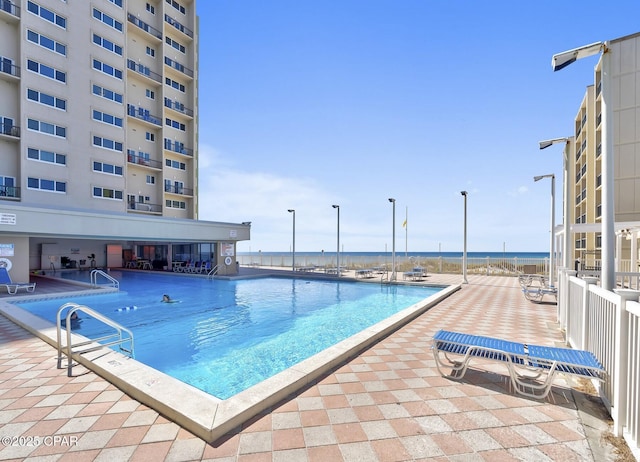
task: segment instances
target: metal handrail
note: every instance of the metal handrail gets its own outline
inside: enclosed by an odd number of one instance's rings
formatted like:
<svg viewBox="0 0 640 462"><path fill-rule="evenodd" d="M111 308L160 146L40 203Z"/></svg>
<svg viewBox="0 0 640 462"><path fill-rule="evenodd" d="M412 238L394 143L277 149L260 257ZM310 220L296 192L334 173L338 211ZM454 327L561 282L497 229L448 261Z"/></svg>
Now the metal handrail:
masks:
<svg viewBox="0 0 640 462"><path fill-rule="evenodd" d="M72 369L73 365L72 354L82 354L97 350L114 345L119 345L119 350L134 358L134 342L133 333L128 329L86 306L70 302L61 305L56 315L57 345L58 351L57 366L58 370L62 368L62 358L63 348L61 339L62 331L61 314L65 309L70 308L67 313L65 318L66 340L66 353L68 360L67 368L69 377L72 377ZM91 339L72 344L71 339L71 328L72 316L76 311L80 311L109 326L117 330L113 334L109 334L95 339ZM74 347L82 347L92 345L88 348L73 351ZM129 342L129 349L122 345ZM123 337L123 333L127 335Z"/></svg>
<svg viewBox="0 0 640 462"><path fill-rule="evenodd" d="M217 264L207 273L208 278L210 278L210 279L217 274L220 268L220 266L221 265Z"/></svg>
<svg viewBox="0 0 640 462"><path fill-rule="evenodd" d="M114 278L103 271L98 269L95 269L91 271L91 283L93 286L97 286L97 276L100 275L110 281L110 285L115 288L119 289L119 281Z"/></svg>

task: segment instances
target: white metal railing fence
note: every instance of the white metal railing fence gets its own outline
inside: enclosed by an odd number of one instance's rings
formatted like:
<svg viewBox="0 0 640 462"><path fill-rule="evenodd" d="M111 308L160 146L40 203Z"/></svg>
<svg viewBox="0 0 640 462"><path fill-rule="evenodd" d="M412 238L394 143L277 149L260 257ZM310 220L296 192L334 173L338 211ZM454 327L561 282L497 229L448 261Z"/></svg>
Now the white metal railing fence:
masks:
<svg viewBox="0 0 640 462"><path fill-rule="evenodd" d="M595 278L583 278L575 277L576 271L560 270L559 275L558 320L561 326L565 330L567 343L575 348L591 351L600 360L607 372L607 380L598 387L600 394L613 419L615 436L624 436L631 447L640 448L640 291L627 288L630 281L638 281L640 273L616 273L617 289L609 291L599 287Z"/></svg>
<svg viewBox="0 0 640 462"><path fill-rule="evenodd" d="M467 274L501 275L512 276L520 274L548 274L549 268L549 258L507 258L487 257L477 258L467 258ZM416 266L421 266L429 273L445 273L462 274L463 257L428 257L396 255L396 272L407 271ZM237 255L237 260L242 266L262 267L275 267L292 268L293 255L260 255ZM386 267L391 269L391 257L386 255L370 256L357 256L346 254L340 254L340 266L353 270L375 267ZM336 255L324 255L295 253L295 267L307 267L336 268Z"/></svg>

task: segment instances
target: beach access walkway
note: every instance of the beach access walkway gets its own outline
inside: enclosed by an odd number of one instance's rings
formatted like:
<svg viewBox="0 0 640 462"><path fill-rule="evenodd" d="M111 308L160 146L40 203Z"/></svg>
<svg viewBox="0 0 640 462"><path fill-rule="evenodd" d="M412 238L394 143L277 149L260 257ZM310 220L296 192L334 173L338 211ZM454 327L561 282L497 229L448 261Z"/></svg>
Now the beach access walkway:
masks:
<svg viewBox="0 0 640 462"><path fill-rule="evenodd" d="M542 400L527 399L508 390L506 370L498 363L474 364L462 382L449 380L438 373L431 349L431 338L439 328L545 345L561 345L563 338L555 321L556 304L526 302L515 277L471 276L468 284L430 310L312 384L213 444L203 441L91 372L69 379L66 369L56 369L56 350L0 315L0 460L49 461L189 461L200 460L225 461L470 461L591 461L618 460L608 434L608 417L598 399L590 395L589 387L557 378L549 398ZM428 275L426 283L461 283L461 275Z"/></svg>

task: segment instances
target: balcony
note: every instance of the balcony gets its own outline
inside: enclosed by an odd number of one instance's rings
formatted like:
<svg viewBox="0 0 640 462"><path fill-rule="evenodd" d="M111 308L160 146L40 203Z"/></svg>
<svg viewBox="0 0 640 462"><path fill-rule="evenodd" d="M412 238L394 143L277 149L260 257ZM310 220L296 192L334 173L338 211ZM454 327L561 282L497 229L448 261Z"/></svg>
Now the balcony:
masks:
<svg viewBox="0 0 640 462"><path fill-rule="evenodd" d="M144 213L158 214L162 213L162 206L159 204L146 203L136 202L130 202L127 206L127 210L134 211Z"/></svg>
<svg viewBox="0 0 640 462"><path fill-rule="evenodd" d="M186 188L181 185L182 184L176 183L174 184L165 184L164 189L165 192L174 194L178 195L189 196L193 196L193 189L191 188Z"/></svg>
<svg viewBox="0 0 640 462"><path fill-rule="evenodd" d="M162 76L159 74L152 71L146 66L140 64L131 59L127 59L127 68L158 83L162 83Z"/></svg>
<svg viewBox="0 0 640 462"><path fill-rule="evenodd" d="M193 157L194 153L193 149L185 148L183 143L175 141L172 142L170 139L166 138L164 140L164 149L172 152L181 154L186 156Z"/></svg>
<svg viewBox="0 0 640 462"><path fill-rule="evenodd" d="M5 200L20 199L20 188L15 186L8 186L0 185L0 199Z"/></svg>
<svg viewBox="0 0 640 462"><path fill-rule="evenodd" d="M149 159L143 156L135 155L137 154L127 153L127 161L128 163L160 170L162 167L162 162L160 161Z"/></svg>
<svg viewBox="0 0 640 462"><path fill-rule="evenodd" d="M188 108L184 106L184 104L177 101L174 101L170 99L165 97L164 100L164 106L177 112L185 115L191 118L193 117L193 110Z"/></svg>
<svg viewBox="0 0 640 462"><path fill-rule="evenodd" d="M160 117L152 115L149 110L129 104L127 106L127 115L160 127L162 126L162 120Z"/></svg>
<svg viewBox="0 0 640 462"><path fill-rule="evenodd" d="M128 13L127 16L128 21L136 26L140 29L160 40L162 40L162 32L146 23L130 13Z"/></svg>
<svg viewBox="0 0 640 462"><path fill-rule="evenodd" d="M191 38L193 38L193 32L188 28L176 20L170 17L169 15L165 14L164 17L165 22L166 22L171 25L179 31Z"/></svg>
<svg viewBox="0 0 640 462"><path fill-rule="evenodd" d="M192 79L194 75L193 70L192 70L186 67L180 63L165 56L164 59L164 63L168 66L186 75Z"/></svg>
<svg viewBox="0 0 640 462"><path fill-rule="evenodd" d="M4 58L0 57L0 76L5 79L15 79L20 78L20 67L13 64L11 60Z"/></svg>
<svg viewBox="0 0 640 462"><path fill-rule="evenodd" d="M16 138L20 138L21 134L20 131L20 127L13 125L13 123L0 122L0 135L3 135L7 137Z"/></svg>
<svg viewBox="0 0 640 462"><path fill-rule="evenodd" d="M8 0L0 0L0 17L4 17L8 18L12 22L20 17L20 8L16 2Z"/></svg>

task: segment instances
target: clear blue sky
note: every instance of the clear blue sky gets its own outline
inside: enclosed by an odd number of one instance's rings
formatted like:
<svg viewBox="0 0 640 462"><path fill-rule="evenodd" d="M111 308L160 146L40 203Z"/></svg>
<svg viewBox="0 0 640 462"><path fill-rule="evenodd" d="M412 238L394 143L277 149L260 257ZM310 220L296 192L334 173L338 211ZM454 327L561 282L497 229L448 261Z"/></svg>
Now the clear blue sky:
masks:
<svg viewBox="0 0 640 462"><path fill-rule="evenodd" d="M286 209L296 209L296 251L335 251L337 215L331 204L340 204L341 247L346 251L391 251L393 215L389 197L396 198L396 250L405 250L405 229L401 227L408 209L408 251L462 251L463 242L463 199L459 191L468 190L468 251L548 251L549 243L551 180L534 183L533 176L556 173L556 223L562 222L562 147L557 145L540 152L537 141L573 135L573 121L599 57L586 58L554 74L550 66L552 55L578 46L640 32L640 3L636 0L602 2L546 0L529 1L381 0L199 0L200 34L199 90L200 220L252 222L252 240L238 244L238 251L289 251L292 245L292 216Z"/></svg>

